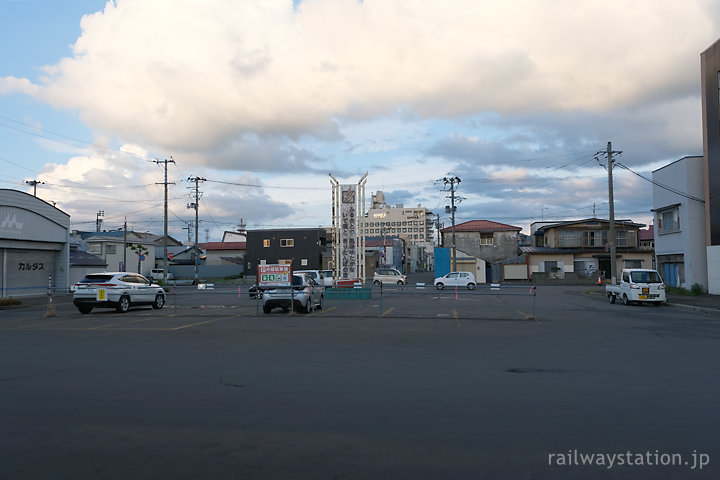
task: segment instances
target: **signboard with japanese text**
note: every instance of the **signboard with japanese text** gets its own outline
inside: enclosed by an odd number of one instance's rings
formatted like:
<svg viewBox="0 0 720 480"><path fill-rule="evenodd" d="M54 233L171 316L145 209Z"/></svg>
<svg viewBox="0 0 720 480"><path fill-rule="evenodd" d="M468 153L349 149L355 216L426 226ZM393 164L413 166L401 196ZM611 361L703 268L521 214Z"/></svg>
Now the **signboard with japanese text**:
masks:
<svg viewBox="0 0 720 480"><path fill-rule="evenodd" d="M344 185L340 185L341 194L340 213L340 278L347 279L354 279L358 278L358 267L357 263L358 255L357 245L358 237L358 229L356 213L357 209L357 185L349 184Z"/></svg>
<svg viewBox="0 0 720 480"><path fill-rule="evenodd" d="M291 265L258 265L258 285L261 287L290 286L291 278Z"/></svg>

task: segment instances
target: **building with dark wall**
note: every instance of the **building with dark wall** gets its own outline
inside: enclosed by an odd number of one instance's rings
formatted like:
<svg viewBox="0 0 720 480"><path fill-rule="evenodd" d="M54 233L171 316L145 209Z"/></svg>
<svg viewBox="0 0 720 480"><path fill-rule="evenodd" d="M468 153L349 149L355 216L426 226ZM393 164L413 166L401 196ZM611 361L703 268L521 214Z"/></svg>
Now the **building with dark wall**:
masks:
<svg viewBox="0 0 720 480"><path fill-rule="evenodd" d="M720 245L720 39L701 54L702 111L706 193L707 245L712 246Z"/></svg>
<svg viewBox="0 0 720 480"><path fill-rule="evenodd" d="M715 294L720 294L720 39L701 54L702 123L703 127L703 156L705 171L705 198L708 292Z"/></svg>
<svg viewBox="0 0 720 480"><path fill-rule="evenodd" d="M293 270L316 269L323 269L323 252L327 244L326 230L322 228L313 228L311 229L280 229L248 231L246 244L247 250L246 271L250 275L256 275L258 264L291 264Z"/></svg>

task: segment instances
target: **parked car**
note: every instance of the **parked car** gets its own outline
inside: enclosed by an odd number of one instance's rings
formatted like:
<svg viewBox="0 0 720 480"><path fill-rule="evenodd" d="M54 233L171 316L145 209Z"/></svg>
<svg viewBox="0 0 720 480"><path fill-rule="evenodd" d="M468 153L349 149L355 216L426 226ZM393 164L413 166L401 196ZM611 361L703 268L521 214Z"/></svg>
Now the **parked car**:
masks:
<svg viewBox="0 0 720 480"><path fill-rule="evenodd" d="M319 285L323 286L325 285L324 276L321 270L296 270L292 272L294 273L301 274L305 274L309 276L319 284Z"/></svg>
<svg viewBox="0 0 720 480"><path fill-rule="evenodd" d="M379 268L375 270L373 277L373 282L375 285L386 284L393 284L402 285L407 283L407 277L395 268Z"/></svg>
<svg viewBox="0 0 720 480"><path fill-rule="evenodd" d="M446 286L460 286L465 287L471 290L475 288L476 284L476 278L474 274L470 272L462 272L451 272L444 276L435 278L434 283L437 289L441 290Z"/></svg>
<svg viewBox="0 0 720 480"><path fill-rule="evenodd" d="M160 269L152 269L149 276L151 280L156 282L162 280L163 280L163 270L162 268ZM171 272L167 272L167 280L169 281L174 280L174 276Z"/></svg>
<svg viewBox="0 0 720 480"><path fill-rule="evenodd" d="M281 308L285 311L289 311L291 307L295 310L307 313L313 308L323 309L324 300L324 287L318 284L313 278L306 274L300 273L294 273L292 277L292 287L275 287L262 291L263 313L269 313L275 308Z"/></svg>
<svg viewBox="0 0 720 480"><path fill-rule="evenodd" d="M606 294L610 303L614 303L619 297L626 306L634 302L641 303L645 302L655 304L657 307L666 301L665 284L659 273L655 270L649 269L622 269L619 285L606 285Z"/></svg>
<svg viewBox="0 0 720 480"><path fill-rule="evenodd" d="M321 270L320 274L321 273L323 277L324 282L324 286L329 287L327 286L332 287L334 279L333 278L333 270Z"/></svg>
<svg viewBox="0 0 720 480"><path fill-rule="evenodd" d="M262 296L262 292L263 290L256 285L251 285L248 290L250 299L251 298L261 298Z"/></svg>
<svg viewBox="0 0 720 480"><path fill-rule="evenodd" d="M166 297L163 288L139 274L124 272L101 272L87 275L79 282L74 285L73 303L83 315L91 312L93 308L113 308L122 313L127 312L131 306L142 305L150 305L155 309L160 309L165 305Z"/></svg>

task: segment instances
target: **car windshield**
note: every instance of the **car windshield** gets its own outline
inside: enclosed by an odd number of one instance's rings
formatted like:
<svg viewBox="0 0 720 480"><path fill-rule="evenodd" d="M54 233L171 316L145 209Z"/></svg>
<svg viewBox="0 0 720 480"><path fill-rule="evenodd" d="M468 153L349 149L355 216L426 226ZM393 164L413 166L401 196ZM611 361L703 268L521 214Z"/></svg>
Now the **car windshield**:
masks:
<svg viewBox="0 0 720 480"><path fill-rule="evenodd" d="M659 274L655 271L638 271L631 273L632 281L638 283L663 283L663 281Z"/></svg>
<svg viewBox="0 0 720 480"><path fill-rule="evenodd" d="M109 281L112 279L112 275L102 274L91 274L84 277L79 283L104 283Z"/></svg>

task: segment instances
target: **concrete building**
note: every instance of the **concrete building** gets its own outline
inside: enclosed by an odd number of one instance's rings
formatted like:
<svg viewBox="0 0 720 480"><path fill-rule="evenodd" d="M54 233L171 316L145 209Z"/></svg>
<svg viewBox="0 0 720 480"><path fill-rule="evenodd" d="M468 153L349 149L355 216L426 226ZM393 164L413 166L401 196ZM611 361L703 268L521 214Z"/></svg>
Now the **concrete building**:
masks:
<svg viewBox="0 0 720 480"><path fill-rule="evenodd" d="M420 205L416 207L406 207L402 204L388 205L381 190L371 196L371 204L365 217L360 219L360 234L365 237L398 237L404 241L407 273L411 273L423 270L428 265L432 265L432 258L434 246L432 232L432 212Z"/></svg>
<svg viewBox="0 0 720 480"><path fill-rule="evenodd" d="M49 286L58 292L68 291L70 286L69 241L69 215L40 199L20 191L5 189L0 189L0 297L10 297L47 294Z"/></svg>
<svg viewBox="0 0 720 480"><path fill-rule="evenodd" d="M687 156L652 172L653 186L653 211L655 215L655 250L657 267L667 285L676 287L689 288L696 283L707 289L706 215L704 196L704 162L701 156Z"/></svg>
<svg viewBox="0 0 720 480"><path fill-rule="evenodd" d="M720 39L701 54L701 80L702 102L703 148L705 192L706 251L708 278L708 291L713 294L720 294Z"/></svg>
<svg viewBox="0 0 720 480"><path fill-rule="evenodd" d="M473 257L484 261L486 270L485 277L489 283L493 280L493 275L490 270L493 263L515 257L518 253L520 227L505 224L487 220L474 220L455 225L455 244L458 252L462 252L467 256ZM441 230L442 242L443 247L451 248L452 242L452 227L448 227Z"/></svg>

